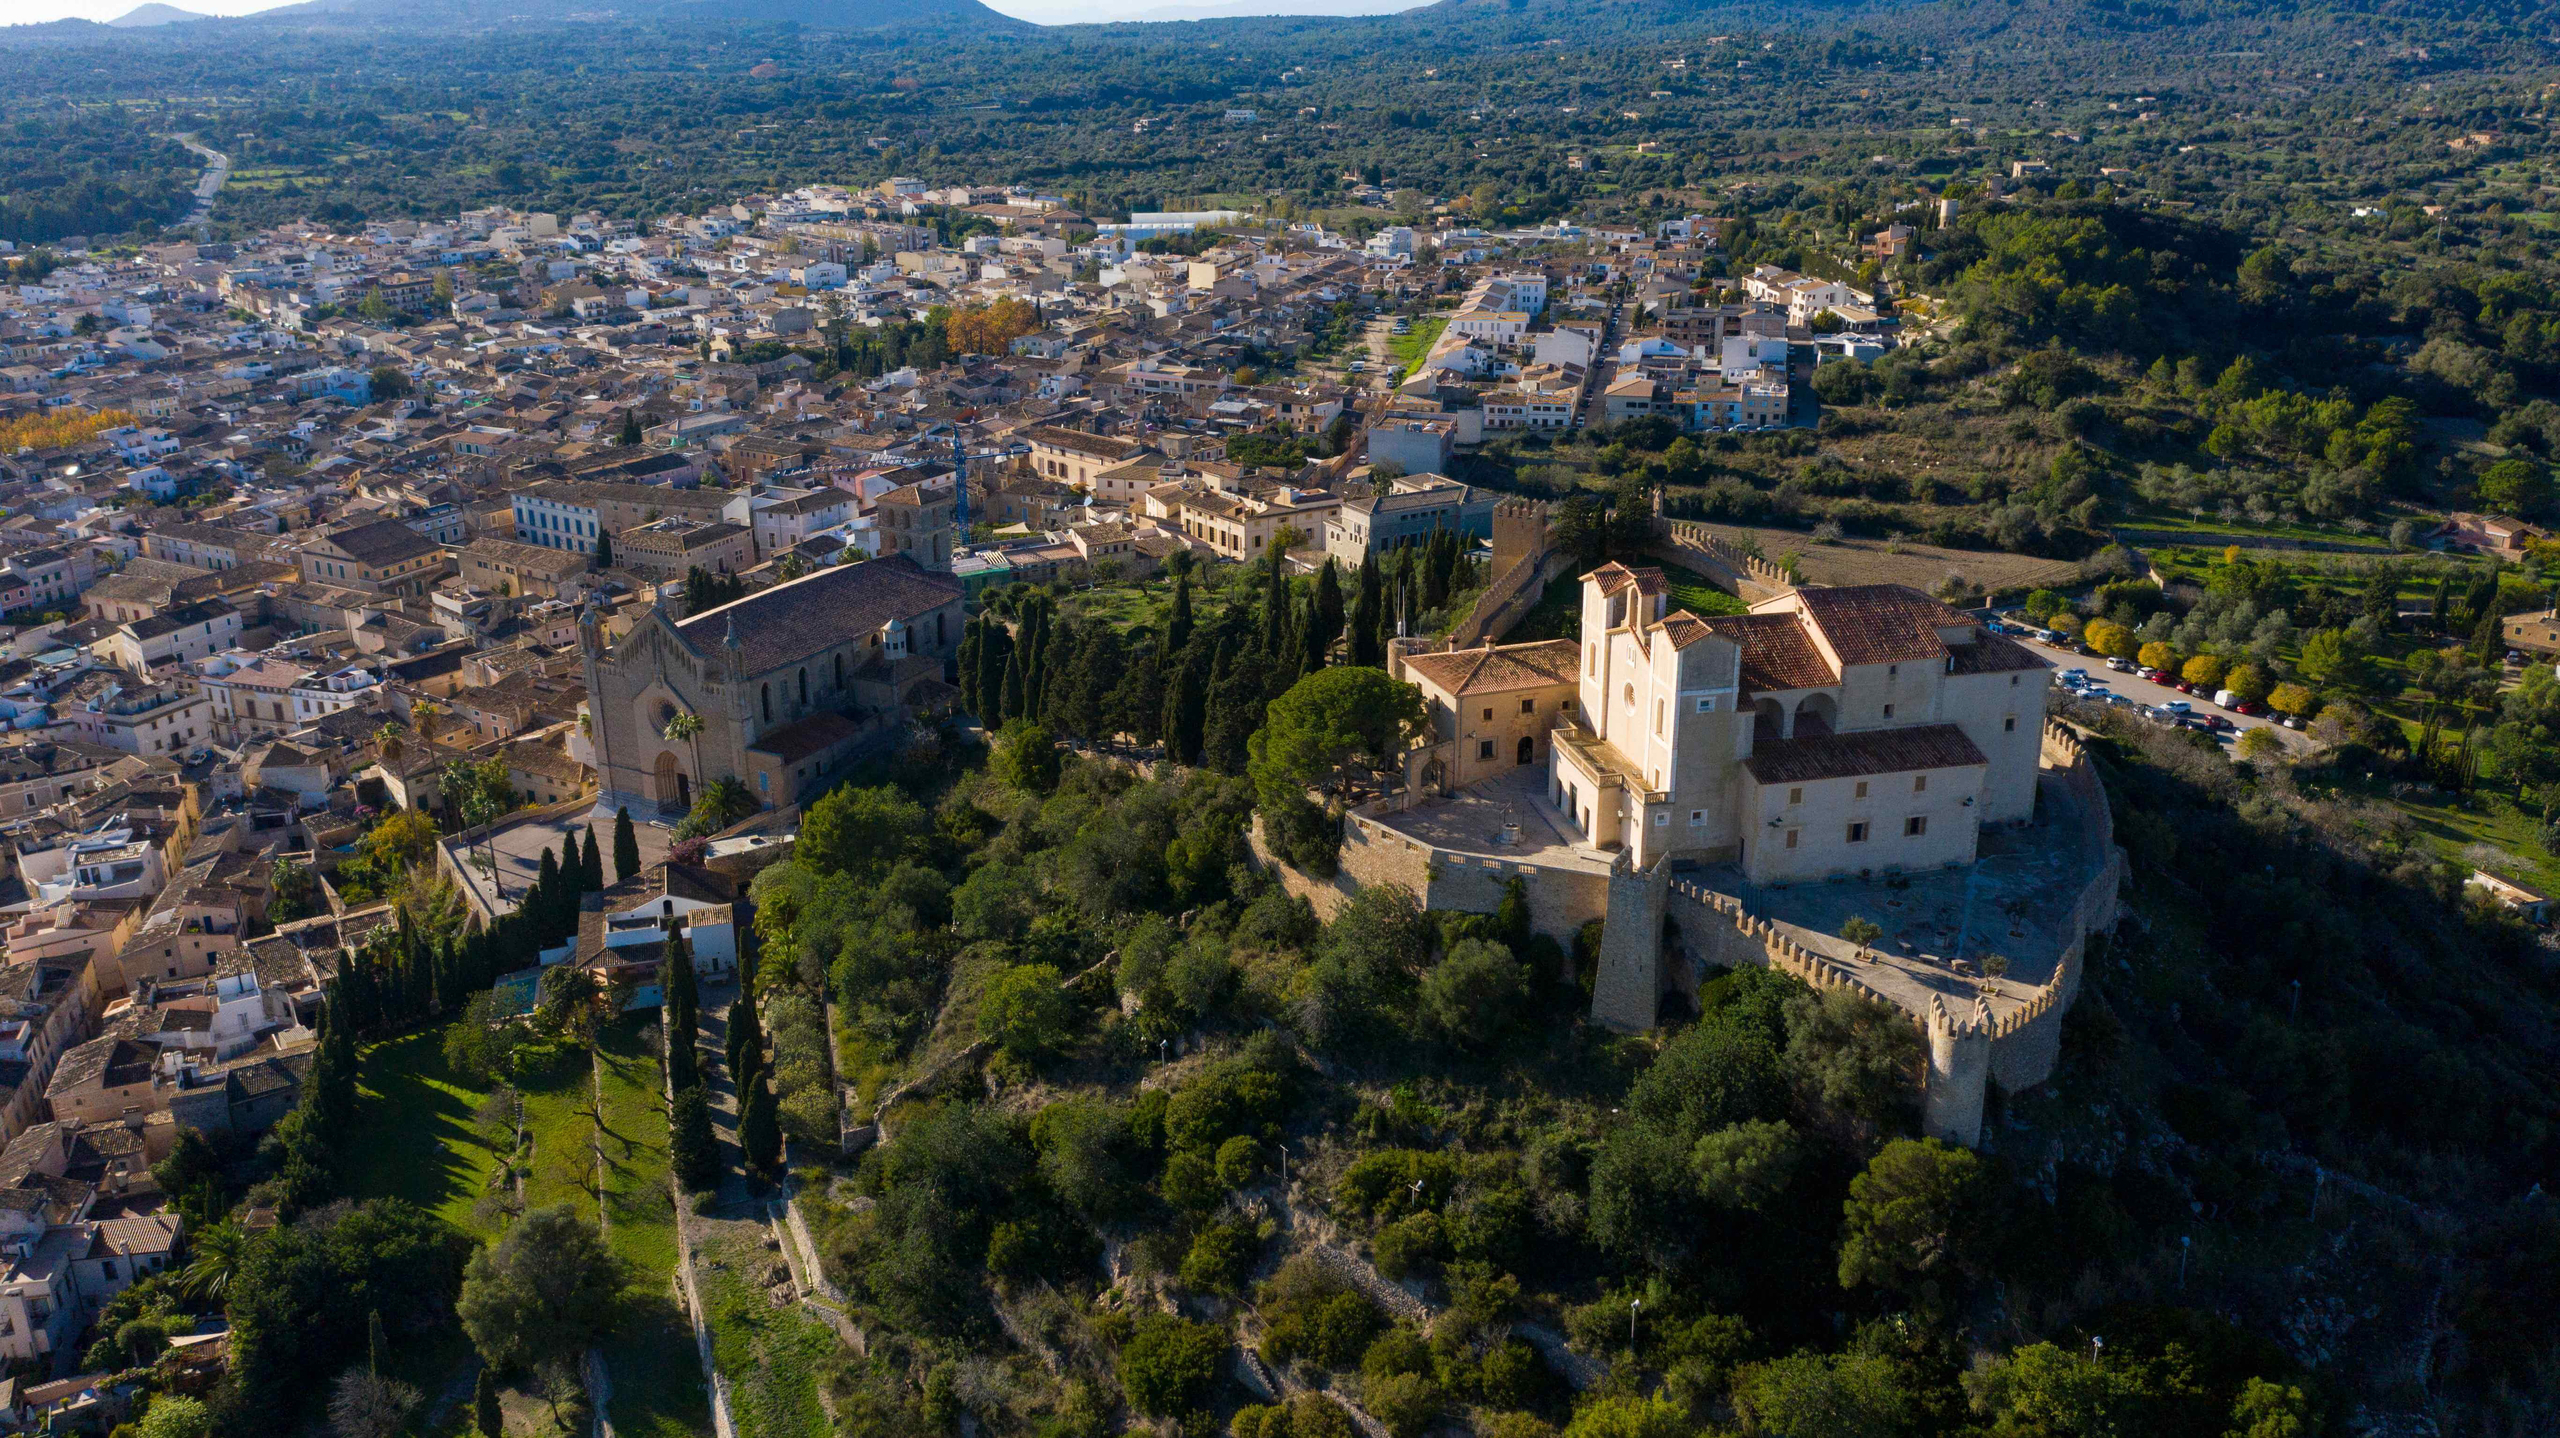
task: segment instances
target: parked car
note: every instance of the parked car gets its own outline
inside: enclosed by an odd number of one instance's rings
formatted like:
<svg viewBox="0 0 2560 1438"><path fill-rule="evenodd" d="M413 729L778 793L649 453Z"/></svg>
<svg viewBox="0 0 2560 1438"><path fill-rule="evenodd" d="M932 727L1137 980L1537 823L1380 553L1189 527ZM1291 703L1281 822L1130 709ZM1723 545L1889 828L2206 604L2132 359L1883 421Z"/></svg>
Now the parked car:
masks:
<svg viewBox="0 0 2560 1438"><path fill-rule="evenodd" d="M2191 712L2193 706L2186 700L2171 700L2163 703L2161 707L2165 712L2182 716Z"/></svg>
<svg viewBox="0 0 2560 1438"><path fill-rule="evenodd" d="M2205 725L2209 730L2216 732L2234 732L2237 727L2226 717L2219 715L2207 715L2202 717Z"/></svg>
<svg viewBox="0 0 2560 1438"><path fill-rule="evenodd" d="M2090 677L2086 668L2074 668L2064 671L2062 678L2066 684L2077 684L2086 683Z"/></svg>
<svg viewBox="0 0 2560 1438"><path fill-rule="evenodd" d="M2231 691L2227 689L2216 690L2213 696L2213 702L2216 706L2226 709L2234 709L2237 696Z"/></svg>
<svg viewBox="0 0 2560 1438"><path fill-rule="evenodd" d="M2245 701L2232 706L2233 712L2244 715L2253 716L2263 715L2268 712L2266 706L2261 701Z"/></svg>
<svg viewBox="0 0 2560 1438"><path fill-rule="evenodd" d="M2122 673L2129 673L2134 672L2135 667L2132 662L2118 657L2112 657L2107 660L2107 668L2112 671Z"/></svg>

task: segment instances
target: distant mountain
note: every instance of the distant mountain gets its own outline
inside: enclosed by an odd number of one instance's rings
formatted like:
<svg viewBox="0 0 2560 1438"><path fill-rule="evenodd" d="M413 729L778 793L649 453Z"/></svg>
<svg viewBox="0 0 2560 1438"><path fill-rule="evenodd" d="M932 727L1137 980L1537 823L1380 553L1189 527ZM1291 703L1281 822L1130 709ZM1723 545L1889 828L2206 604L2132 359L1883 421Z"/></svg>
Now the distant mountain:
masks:
<svg viewBox="0 0 2560 1438"><path fill-rule="evenodd" d="M923 25L964 27L983 32L1028 32L1036 27L1000 14L975 0L307 0L256 13L248 19L268 23L413 29L631 20L724 23L796 23L814 30L875 30Z"/></svg>
<svg viewBox="0 0 2560 1438"><path fill-rule="evenodd" d="M1203 20L1260 17L1360 17L1394 13L1432 2L1428 0L1212 0L1208 3L1179 3L1140 8L1111 18L1145 22Z"/></svg>
<svg viewBox="0 0 2560 1438"><path fill-rule="evenodd" d="M204 20L211 17L179 8L175 6L153 0L104 23L112 27L123 28L141 28Z"/></svg>

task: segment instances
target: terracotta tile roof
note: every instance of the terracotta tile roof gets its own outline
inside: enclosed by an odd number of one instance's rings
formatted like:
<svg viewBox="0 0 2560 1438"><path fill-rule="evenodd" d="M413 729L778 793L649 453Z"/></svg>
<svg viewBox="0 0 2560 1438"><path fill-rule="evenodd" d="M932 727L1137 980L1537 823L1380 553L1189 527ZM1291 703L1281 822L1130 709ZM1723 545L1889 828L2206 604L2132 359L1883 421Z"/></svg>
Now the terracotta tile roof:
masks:
<svg viewBox="0 0 2560 1438"><path fill-rule="evenodd" d="M1745 694L1782 690L1824 688L1836 685L1840 680L1796 614L1784 612L1715 617L1701 622L1708 630L1736 642L1741 650L1741 688Z"/></svg>
<svg viewBox="0 0 2560 1438"><path fill-rule="evenodd" d="M1870 585L1833 588L1799 588L1794 595L1807 619L1818 628L1844 665L1943 660L1952 647L1941 638L1939 630L1961 628L1979 635L1979 621L1904 585Z"/></svg>
<svg viewBox="0 0 2560 1438"><path fill-rule="evenodd" d="M1580 646L1574 641L1561 639L1494 647L1485 647L1407 656L1406 665L1436 686L1453 695L1575 683Z"/></svg>
<svg viewBox="0 0 2560 1438"><path fill-rule="evenodd" d="M948 575L925 571L901 554L858 564L827 567L681 621L676 628L698 652L715 652L733 629L740 644L741 671L747 676L762 675L882 628L893 619L911 621L959 598L959 582Z"/></svg>
<svg viewBox="0 0 2560 1438"><path fill-rule="evenodd" d="M1952 723L1763 742L1745 762L1752 775L1763 784L1799 783L1816 780L1986 765L1988 760L1960 728Z"/></svg>
<svg viewBox="0 0 2560 1438"><path fill-rule="evenodd" d="M1631 584L1640 592L1648 595L1662 592L1666 583L1662 570L1656 566L1632 567L1613 560L1582 577L1585 583L1598 578L1604 594L1614 595Z"/></svg>

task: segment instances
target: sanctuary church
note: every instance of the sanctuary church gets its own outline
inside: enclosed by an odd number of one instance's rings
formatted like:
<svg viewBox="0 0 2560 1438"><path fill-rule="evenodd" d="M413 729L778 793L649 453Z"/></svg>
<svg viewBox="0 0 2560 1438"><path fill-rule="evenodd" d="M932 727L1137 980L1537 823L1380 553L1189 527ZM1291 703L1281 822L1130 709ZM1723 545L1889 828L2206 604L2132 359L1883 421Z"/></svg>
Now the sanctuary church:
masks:
<svg viewBox="0 0 2560 1438"><path fill-rule="evenodd" d="M869 562L825 567L680 621L659 604L608 645L600 613L591 607L580 622L592 741L604 808L680 815L706 782L734 775L768 808L797 803L911 718L947 710L957 693L942 679L961 634L961 589L957 579L895 556Z"/></svg>

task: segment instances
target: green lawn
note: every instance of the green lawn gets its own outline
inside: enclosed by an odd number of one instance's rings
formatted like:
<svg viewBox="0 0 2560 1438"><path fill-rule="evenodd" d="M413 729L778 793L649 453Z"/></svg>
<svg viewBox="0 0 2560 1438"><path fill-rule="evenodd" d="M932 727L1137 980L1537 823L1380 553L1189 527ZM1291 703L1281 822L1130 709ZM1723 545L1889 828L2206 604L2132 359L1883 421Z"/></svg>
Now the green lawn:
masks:
<svg viewBox="0 0 2560 1438"><path fill-rule="evenodd" d="M2381 553L2391 552L2387 540L2378 537L2311 525L2263 524L2215 519L2200 519L2170 511L2152 511L2126 516L2124 528L2174 533L2198 543L2211 543L2216 537L2304 542L2345 545Z"/></svg>
<svg viewBox="0 0 2560 1438"><path fill-rule="evenodd" d="M669 1178L668 1131L658 1063L644 1045L643 1035L654 1023L654 1014L618 1022L598 1036L597 1058L606 1163L602 1196L611 1250L631 1265L632 1273L615 1329L603 1348L613 1390L608 1410L617 1433L690 1437L711 1432L708 1402L689 1323L673 1286L679 1246Z"/></svg>
<svg viewBox="0 0 2560 1438"><path fill-rule="evenodd" d="M359 1087L364 1116L346 1160L350 1195L359 1198L397 1196L411 1201L478 1237L490 1236L474 1214L505 1156L484 1139L473 1117L488 1095L451 1071L444 1061L441 1032L433 1030L372 1045L362 1054Z"/></svg>

